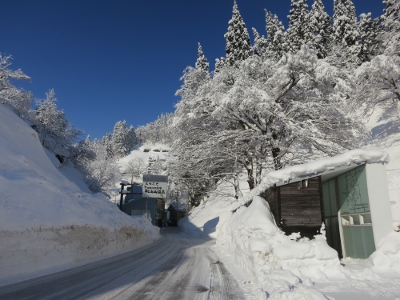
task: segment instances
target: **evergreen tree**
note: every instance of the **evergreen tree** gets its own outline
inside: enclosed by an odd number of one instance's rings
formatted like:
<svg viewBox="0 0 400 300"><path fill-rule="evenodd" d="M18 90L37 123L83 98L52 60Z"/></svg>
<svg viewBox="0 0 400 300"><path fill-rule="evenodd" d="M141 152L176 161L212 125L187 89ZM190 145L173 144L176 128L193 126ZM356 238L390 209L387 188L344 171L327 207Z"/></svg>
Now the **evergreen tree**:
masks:
<svg viewBox="0 0 400 300"><path fill-rule="evenodd" d="M127 150L128 149L127 151L130 151L134 146L138 144L138 138L137 138L135 130L133 126L131 125L127 131L125 142L125 146Z"/></svg>
<svg viewBox="0 0 400 300"><path fill-rule="evenodd" d="M287 49L292 52L296 52L300 49L302 45L306 44L311 38L311 34L308 19L308 6L305 0L292 0L290 13L288 17L289 23L289 27L287 31L287 40L286 38Z"/></svg>
<svg viewBox="0 0 400 300"><path fill-rule="evenodd" d="M112 148L113 156L117 158L121 158L125 156L132 148L137 142L136 135L132 125L128 130L127 125L125 120L123 121L119 121L115 124L114 129L112 136Z"/></svg>
<svg viewBox="0 0 400 300"><path fill-rule="evenodd" d="M28 114L33 98L32 94L16 87L10 83L10 80L30 80L30 78L26 75L19 69L15 71L10 70L9 67L11 64L12 56L3 56L0 52L0 102L7 105L11 107L17 115L24 119L28 119Z"/></svg>
<svg viewBox="0 0 400 300"><path fill-rule="evenodd" d="M107 133L106 135L102 137L101 143L104 148L106 155L106 159L113 159L114 157L113 149L113 145L112 141L113 137L112 133Z"/></svg>
<svg viewBox="0 0 400 300"><path fill-rule="evenodd" d="M327 56L329 50L330 44L332 37L332 27L331 25L332 21L329 15L326 13L325 8L321 0L315 0L312 6L311 10L309 14L309 20L310 34L311 32L309 45L317 50L318 56L319 58L323 58Z"/></svg>
<svg viewBox="0 0 400 300"><path fill-rule="evenodd" d="M392 32L397 32L397 34L400 30L400 1L396 0L384 0L383 3L385 5L383 18L385 30Z"/></svg>
<svg viewBox="0 0 400 300"><path fill-rule="evenodd" d="M400 37L400 1L396 0L386 0L382 2L385 4L384 13L381 18L382 22L381 27L381 32L379 38L382 45L382 52L389 55L400 55L400 47L399 43Z"/></svg>
<svg viewBox="0 0 400 300"><path fill-rule="evenodd" d="M253 53L263 58L265 58L267 55L268 46L268 42L266 38L264 36L260 36L260 35L255 28L252 28L254 38Z"/></svg>
<svg viewBox="0 0 400 300"><path fill-rule="evenodd" d="M276 59L280 59L282 55L285 50L284 48L285 40L285 31L284 27L282 23L278 18L278 16L273 14L265 9L266 17L266 28L267 36L268 52Z"/></svg>
<svg viewBox="0 0 400 300"><path fill-rule="evenodd" d="M203 52L203 51L202 47L200 43L198 43L198 57L195 65L196 69L202 70L203 71L207 73L209 72L209 63Z"/></svg>
<svg viewBox="0 0 400 300"><path fill-rule="evenodd" d="M36 100L37 109L30 111L31 116L32 128L37 131L41 142L43 146L55 154L59 155L61 157L65 157L69 156L68 147L73 144L81 133L80 131L75 129L72 125L66 118L63 111L57 109L55 94L54 90L50 90L46 95L46 100Z"/></svg>
<svg viewBox="0 0 400 300"><path fill-rule="evenodd" d="M334 23L333 21L334 38L337 43L341 43L347 46L351 46L355 45L358 38L357 24L357 20L356 13L354 5L351 0L334 0Z"/></svg>
<svg viewBox="0 0 400 300"><path fill-rule="evenodd" d="M228 23L229 24L228 31L224 36L226 43L226 60L229 65L235 65L236 62L244 60L252 55L252 49L249 34L245 24L242 17L239 12L236 0L234 2L232 18Z"/></svg>
<svg viewBox="0 0 400 300"><path fill-rule="evenodd" d="M217 73L225 66L227 62L226 63L226 58L222 57L220 59L216 58L215 61L215 68L214 72Z"/></svg>
<svg viewBox="0 0 400 300"><path fill-rule="evenodd" d="M379 23L378 25L379 20L371 20L371 13L366 14L360 14L360 20L358 24L358 41L357 45L359 49L358 56L360 62L370 61L371 57L375 55L376 49L378 42L377 37L379 33Z"/></svg>

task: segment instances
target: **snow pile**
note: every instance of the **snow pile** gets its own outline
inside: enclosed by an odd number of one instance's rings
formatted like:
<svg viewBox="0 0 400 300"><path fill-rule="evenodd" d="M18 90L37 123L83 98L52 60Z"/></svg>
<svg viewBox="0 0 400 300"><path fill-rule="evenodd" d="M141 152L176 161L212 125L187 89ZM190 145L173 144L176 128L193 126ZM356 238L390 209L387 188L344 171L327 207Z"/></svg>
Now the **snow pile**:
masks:
<svg viewBox="0 0 400 300"><path fill-rule="evenodd" d="M179 221L178 225L180 231L190 235L217 238L217 234L219 230L219 227L225 219L231 215L231 208L237 201L234 197L233 189L231 184L227 182L223 182L218 185L216 190L210 193L209 197L198 206L193 208L187 216ZM240 179L240 188L243 194L247 194L249 191L245 176Z"/></svg>
<svg viewBox="0 0 400 300"><path fill-rule="evenodd" d="M220 226L217 242L217 246L226 256L230 256L232 260L255 279L263 291L260 296L267 294L273 299L318 299L326 299L322 294L312 288L312 282L316 280L323 280L329 277L343 277L337 252L328 246L323 235L318 236L313 240L303 239L296 241L296 235L286 236L276 225L267 202L256 195L249 207L241 207Z"/></svg>
<svg viewBox="0 0 400 300"><path fill-rule="evenodd" d="M117 207L100 194L94 195L76 185L79 180L71 181L58 170L49 158L40 143L36 132L6 107L0 103L0 136L1 144L0 167L0 280L9 277L66 264L117 253L148 243L159 235L140 222L119 211ZM65 170L70 178L75 172Z"/></svg>
<svg viewBox="0 0 400 300"><path fill-rule="evenodd" d="M374 267L372 268L376 271L383 271L392 270L400 274L400 232L393 232L384 239L380 244L375 252L371 254L370 259Z"/></svg>
<svg viewBox="0 0 400 300"><path fill-rule="evenodd" d="M371 132L371 140L368 141L369 145L383 149L389 154L390 160L387 166L386 165L389 193L391 203L392 215L395 227L400 226L400 118L390 109L378 107L371 116L367 125Z"/></svg>

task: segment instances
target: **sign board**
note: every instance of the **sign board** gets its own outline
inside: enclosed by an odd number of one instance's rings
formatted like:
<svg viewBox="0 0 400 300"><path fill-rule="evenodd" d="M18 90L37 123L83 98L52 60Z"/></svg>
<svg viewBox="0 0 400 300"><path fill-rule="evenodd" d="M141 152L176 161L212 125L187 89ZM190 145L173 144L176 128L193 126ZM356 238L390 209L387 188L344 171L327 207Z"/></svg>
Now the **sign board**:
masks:
<svg viewBox="0 0 400 300"><path fill-rule="evenodd" d="M168 177L168 176L161 175L157 175L143 174L143 182L142 197L147 198L163 198L165 199L167 195Z"/></svg>

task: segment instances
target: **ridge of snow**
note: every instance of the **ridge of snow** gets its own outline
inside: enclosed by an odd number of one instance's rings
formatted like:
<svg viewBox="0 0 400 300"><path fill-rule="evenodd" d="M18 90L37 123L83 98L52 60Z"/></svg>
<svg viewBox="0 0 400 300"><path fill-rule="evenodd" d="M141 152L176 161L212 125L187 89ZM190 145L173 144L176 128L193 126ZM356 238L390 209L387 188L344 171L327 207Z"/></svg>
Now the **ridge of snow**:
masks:
<svg viewBox="0 0 400 300"><path fill-rule="evenodd" d="M122 212L102 194L93 194L83 187L79 173L70 166L62 169L66 175L62 174L51 154L42 147L37 134L32 128L0 102L0 142L1 146L0 169L0 281L6 278L44 269L69 264L88 259L110 255L146 244L159 237L159 229L133 218Z"/></svg>

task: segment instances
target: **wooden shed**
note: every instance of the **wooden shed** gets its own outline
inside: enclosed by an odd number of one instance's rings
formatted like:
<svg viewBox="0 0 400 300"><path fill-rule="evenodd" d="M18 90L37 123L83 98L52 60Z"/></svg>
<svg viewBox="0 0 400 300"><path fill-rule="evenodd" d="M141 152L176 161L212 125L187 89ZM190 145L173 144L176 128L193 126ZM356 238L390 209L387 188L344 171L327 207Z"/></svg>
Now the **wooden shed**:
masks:
<svg viewBox="0 0 400 300"><path fill-rule="evenodd" d="M381 240L393 230L389 196L385 164L376 159L371 163L361 160L368 156L361 152L360 158L356 156L355 163L345 160L341 163L340 156L333 160L319 161L322 167L316 169L310 164L296 166L278 171L280 176L284 175L289 179L285 181L278 181L260 194L269 204L277 225L288 235L299 232L302 237L312 238L319 233L322 223L325 223L327 243L338 252L339 257L366 258L374 251ZM301 174L301 176L293 176L288 174ZM307 170L304 172L299 172L299 170ZM348 158L344 154L343 159Z"/></svg>
<svg viewBox="0 0 400 300"><path fill-rule="evenodd" d="M322 189L321 176L309 178L277 187L273 188L271 192L267 194L261 194L269 203L271 211L275 218L277 224L285 233L290 234L294 232L300 232L302 236L311 238L318 233L324 220L323 216L322 199Z"/></svg>

